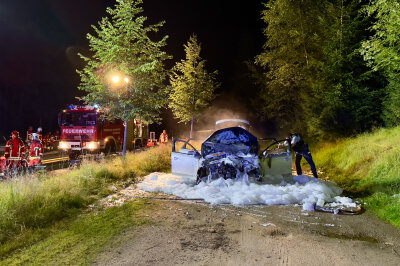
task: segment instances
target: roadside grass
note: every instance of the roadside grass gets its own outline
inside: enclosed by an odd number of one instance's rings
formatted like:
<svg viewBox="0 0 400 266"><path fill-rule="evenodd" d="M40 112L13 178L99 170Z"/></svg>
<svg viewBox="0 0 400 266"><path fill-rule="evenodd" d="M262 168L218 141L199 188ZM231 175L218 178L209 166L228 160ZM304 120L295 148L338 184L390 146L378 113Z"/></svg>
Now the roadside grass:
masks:
<svg viewBox="0 0 400 266"><path fill-rule="evenodd" d="M52 234L50 228L56 228L63 225L63 221L74 220L84 210L99 199L107 196L113 192L112 186L119 187L135 181L136 177L159 171L170 171L170 145L164 145L136 153L128 153L125 162L118 158L114 158L101 162L86 161L77 169L56 173L41 174L21 177L17 180L4 181L0 183L0 258L18 249L23 248L44 239Z"/></svg>
<svg viewBox="0 0 400 266"><path fill-rule="evenodd" d="M145 200L138 200L120 206L101 211L97 214L93 212L80 216L72 222L68 222L53 226L47 230L49 235L46 239L11 255L1 260L0 265L19 265L23 264L40 265L85 265L94 262L95 256L100 251L115 237L119 235L126 229L133 226L139 226L148 222L146 219L136 215L141 209L147 207Z"/></svg>
<svg viewBox="0 0 400 266"><path fill-rule="evenodd" d="M400 191L400 127L388 129L380 129L370 133L366 133L353 138L339 140L334 143L329 143L317 145L313 154L317 167L324 172L323 177L336 182L347 194L355 197L359 197L366 203L366 207L381 217L400 227L400 198L396 196Z"/></svg>

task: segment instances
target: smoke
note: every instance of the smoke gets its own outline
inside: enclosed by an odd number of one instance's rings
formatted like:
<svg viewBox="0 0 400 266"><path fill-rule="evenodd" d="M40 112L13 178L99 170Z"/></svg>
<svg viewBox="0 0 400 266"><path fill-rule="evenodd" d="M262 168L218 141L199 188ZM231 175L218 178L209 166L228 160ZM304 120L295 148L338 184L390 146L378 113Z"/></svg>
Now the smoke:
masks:
<svg viewBox="0 0 400 266"><path fill-rule="evenodd" d="M255 116L251 112L240 99L234 97L230 95L223 95L218 97L208 109L198 117L197 129L214 129L216 121L224 119L242 119L250 121L254 120Z"/></svg>
<svg viewBox="0 0 400 266"><path fill-rule="evenodd" d="M202 141L215 131L216 127L216 121L224 119L241 119L249 121L250 125L249 131L258 138L275 137L279 137L274 124L272 121L266 120L259 116L257 111L246 100L242 100L241 97L233 94L227 94L225 93L218 96L204 112L196 118L194 125L194 138L197 140ZM176 138L186 139L189 138L190 132L190 122L186 124L180 123L174 119L165 120L165 118L162 122L168 124L167 129Z"/></svg>
<svg viewBox="0 0 400 266"><path fill-rule="evenodd" d="M224 119L242 119L250 122L250 127L249 131L257 137L259 138L277 136L276 128L273 122L264 119L258 115L260 113L251 106L247 104L247 102L236 95L229 94L225 94L218 97L208 109L204 113L199 116L195 127L195 131L204 130L214 130L216 121Z"/></svg>

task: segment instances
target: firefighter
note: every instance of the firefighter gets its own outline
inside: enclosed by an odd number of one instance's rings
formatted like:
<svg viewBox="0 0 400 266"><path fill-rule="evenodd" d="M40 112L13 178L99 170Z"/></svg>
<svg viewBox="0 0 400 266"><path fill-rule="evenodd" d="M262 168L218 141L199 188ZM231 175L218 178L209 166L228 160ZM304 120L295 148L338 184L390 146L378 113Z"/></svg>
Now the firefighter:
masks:
<svg viewBox="0 0 400 266"><path fill-rule="evenodd" d="M163 131L160 136L160 143L162 144L166 144L168 141L168 136L165 129L164 131L163 129Z"/></svg>
<svg viewBox="0 0 400 266"><path fill-rule="evenodd" d="M149 139L147 143L146 147L154 147L155 143L155 141L154 143L152 139Z"/></svg>
<svg viewBox="0 0 400 266"><path fill-rule="evenodd" d="M30 125L26 134L26 141L25 141L27 144L29 146L32 139L33 127L31 126Z"/></svg>
<svg viewBox="0 0 400 266"><path fill-rule="evenodd" d="M7 141L4 155L7 161L7 168L10 169L15 169L26 165L23 165L23 161L25 157L25 146L22 140L20 139L18 131L13 131L11 136L11 140Z"/></svg>
<svg viewBox="0 0 400 266"><path fill-rule="evenodd" d="M36 133L38 134L40 142L41 140L42 142L42 128L40 127L39 126Z"/></svg>
<svg viewBox="0 0 400 266"><path fill-rule="evenodd" d="M288 144L290 149L294 151L296 153L296 157L295 161L296 165L296 169L297 175L302 175L302 169L300 163L301 159L304 157L310 166L314 177L318 178L316 167L312 158L312 156L309 150L307 142L306 144L299 133L291 133L288 138L287 141Z"/></svg>
<svg viewBox="0 0 400 266"><path fill-rule="evenodd" d="M6 158L3 156L1 156L0 159L0 180L2 180L2 179L5 175L6 169L7 171L7 166L6 162L7 162Z"/></svg>
<svg viewBox="0 0 400 266"><path fill-rule="evenodd" d="M32 136L32 140L31 144L29 148L29 165L28 163L29 168L33 168L35 166L40 164L43 156L43 148L42 143L39 139L39 135L37 133L33 133Z"/></svg>

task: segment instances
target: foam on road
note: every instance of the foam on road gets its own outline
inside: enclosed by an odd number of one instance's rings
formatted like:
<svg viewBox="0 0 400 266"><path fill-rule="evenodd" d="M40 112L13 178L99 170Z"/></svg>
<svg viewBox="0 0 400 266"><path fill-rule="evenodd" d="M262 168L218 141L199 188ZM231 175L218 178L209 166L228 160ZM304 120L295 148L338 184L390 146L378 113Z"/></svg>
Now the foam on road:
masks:
<svg viewBox="0 0 400 266"><path fill-rule="evenodd" d="M293 181L289 183L283 183L279 185L261 184L251 183L229 179L225 180L222 178L214 180L209 183L202 182L196 186L193 178L187 178L165 173L152 173L144 178L142 182L138 184L138 188L148 192L161 192L174 195L186 199L203 199L207 202L213 204L253 205L259 204L268 205L292 205L297 204L302 205L304 210L314 211L314 205L322 206L327 202L331 202L352 207L356 207L350 198L340 197L342 189L338 187L332 182L328 182L303 175L293 177Z"/></svg>

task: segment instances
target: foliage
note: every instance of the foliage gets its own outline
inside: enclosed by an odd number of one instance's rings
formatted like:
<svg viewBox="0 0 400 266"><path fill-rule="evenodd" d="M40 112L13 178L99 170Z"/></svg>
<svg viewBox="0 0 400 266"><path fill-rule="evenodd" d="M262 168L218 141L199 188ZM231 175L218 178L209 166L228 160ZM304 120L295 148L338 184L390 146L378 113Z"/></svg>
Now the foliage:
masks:
<svg viewBox="0 0 400 266"><path fill-rule="evenodd" d="M264 107L264 111L269 117L276 118L280 123L282 128L289 129L300 130L305 128L305 124L300 122L304 119L304 112L302 104L302 96L309 91L309 81L317 70L319 58L321 55L319 29L318 29L320 13L324 13L325 7L323 1L318 1L306 0L301 2L284 0L273 0L264 5L266 9L262 12L262 18L267 25L264 33L267 39L264 45L264 50L256 59L256 63L266 68L266 72L267 86L263 88L261 95L265 102Z"/></svg>
<svg viewBox="0 0 400 266"><path fill-rule="evenodd" d="M313 110L310 116L317 122L313 125L309 124L308 128L314 135L327 136L343 136L365 131L381 124L382 98L384 94L382 77L377 73L372 73L358 52L362 42L367 34L366 29L370 21L360 14L361 5L359 1L347 0L334 0L328 7L326 16L321 25L325 30L323 38L323 57L319 79L321 87L316 89L315 85L311 83L316 97L312 97L311 104L306 110Z"/></svg>
<svg viewBox="0 0 400 266"><path fill-rule="evenodd" d="M365 207L400 228L400 217L397 212L400 208L400 202L399 198L400 188L400 127L396 127L389 129L380 129L370 133L365 133L354 138L344 139L334 142L317 145L314 149L313 156L317 166L324 174L321 176L339 184L345 191L345 192L354 196L360 196L363 201L367 203Z"/></svg>
<svg viewBox="0 0 400 266"><path fill-rule="evenodd" d="M264 50L256 59L256 63L264 68L264 73L254 74L254 67L251 71L261 86L261 95L264 112L269 118L275 118L281 126L287 130L299 130L322 138L342 136L364 131L381 124L382 98L385 94L382 89L384 80L378 73L373 73L363 60L359 53L359 48L366 35L366 30L369 20L358 13L362 5L355 0L308 1L274 0L265 5L266 9L263 12L263 19L267 25L265 32L267 40L264 46Z"/></svg>
<svg viewBox="0 0 400 266"><path fill-rule="evenodd" d="M170 76L171 92L169 105L172 110L175 117L179 119L180 122L186 122L190 121L207 107L212 99L214 99L214 91L219 87L219 83L216 81L217 71L210 73L209 74L205 68L205 62L207 62L200 57L201 48L201 44L198 43L197 36L194 35L189 38L188 44L184 45L186 55L186 59L176 63Z"/></svg>
<svg viewBox="0 0 400 266"><path fill-rule="evenodd" d="M369 210L373 211L377 216L391 223L396 227L400 228L400 199L399 195L391 195L384 193L376 193L371 196L365 199L365 203L367 204Z"/></svg>
<svg viewBox="0 0 400 266"><path fill-rule="evenodd" d="M153 41L150 37L156 33L165 22L144 26L147 18L141 15L143 11L142 5L142 0L117 0L116 8L106 8L110 17L104 17L97 26L92 26L97 36L88 33L90 51L94 54L90 57L79 55L86 63L85 69L78 71L81 78L79 89L86 91L88 95L84 98L87 102L109 108L109 114L111 118L119 118L126 121L136 117L149 121L157 119L160 109L165 103L166 97L164 92L160 90L167 75L164 66L164 61L171 57L161 50L166 45L167 35L158 41ZM114 80L115 85L111 80L114 75L119 75L121 80ZM123 81L126 76L128 82Z"/></svg>
<svg viewBox="0 0 400 266"><path fill-rule="evenodd" d="M388 125L400 125L400 79L399 75L400 67L400 12L400 2L397 0L374 0L364 7L364 12L375 20L370 30L374 33L372 37L363 42L361 51L364 57L373 68L374 70L383 72L388 81L387 91L388 96L385 102L385 110L384 117Z"/></svg>
<svg viewBox="0 0 400 266"><path fill-rule="evenodd" d="M397 148L400 144L400 127L390 129L380 129L370 133L365 133L354 138L344 139L331 143L322 144L315 148L317 151L313 156L318 165L322 168L324 172L329 172L329 177L340 184L348 184L348 191L351 192L352 188L356 188L361 183L364 189L380 184L389 184L400 181L400 168L398 162L398 158L400 155L400 150ZM359 183L360 179L363 182Z"/></svg>

